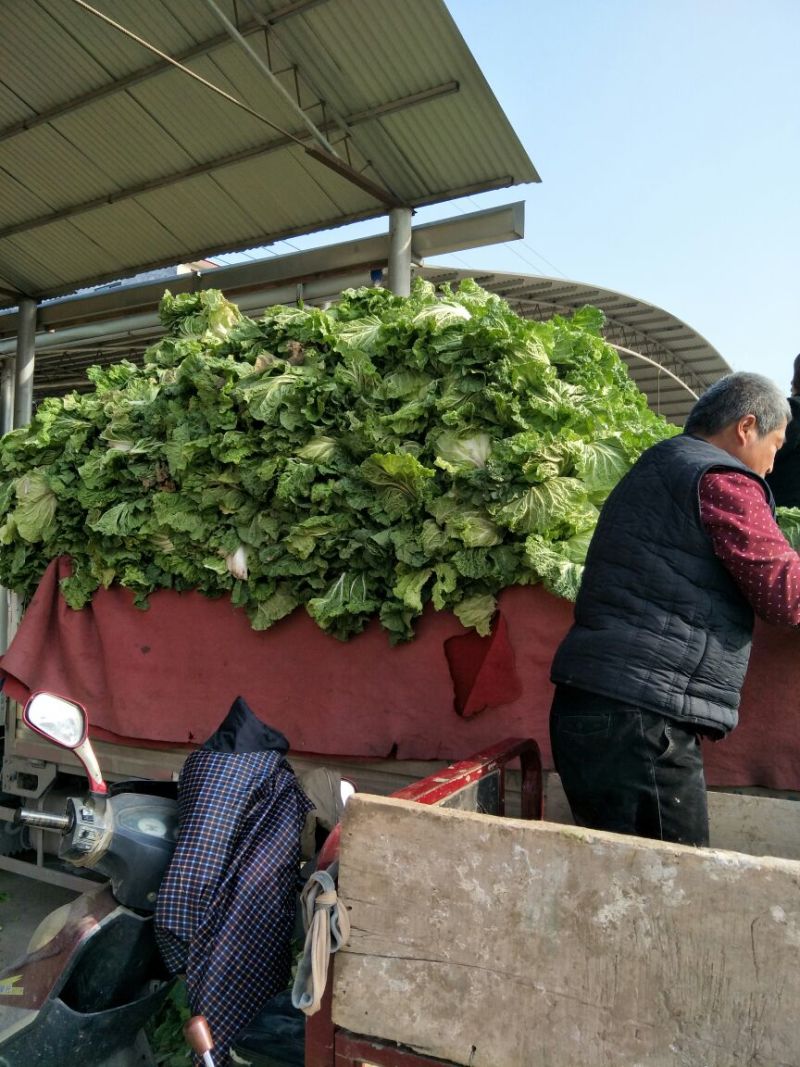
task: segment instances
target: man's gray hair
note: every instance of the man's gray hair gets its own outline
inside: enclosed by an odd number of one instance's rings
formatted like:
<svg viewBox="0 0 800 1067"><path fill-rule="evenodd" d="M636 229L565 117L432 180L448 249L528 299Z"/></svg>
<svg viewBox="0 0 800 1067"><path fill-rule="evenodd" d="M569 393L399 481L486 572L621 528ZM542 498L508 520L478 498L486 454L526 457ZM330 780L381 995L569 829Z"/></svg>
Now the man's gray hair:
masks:
<svg viewBox="0 0 800 1067"><path fill-rule="evenodd" d="M770 379L758 374L746 372L737 372L722 378L707 389L693 406L685 423L684 432L705 436L712 436L749 414L755 416L758 435L762 437L779 428L793 416L790 405L779 389Z"/></svg>

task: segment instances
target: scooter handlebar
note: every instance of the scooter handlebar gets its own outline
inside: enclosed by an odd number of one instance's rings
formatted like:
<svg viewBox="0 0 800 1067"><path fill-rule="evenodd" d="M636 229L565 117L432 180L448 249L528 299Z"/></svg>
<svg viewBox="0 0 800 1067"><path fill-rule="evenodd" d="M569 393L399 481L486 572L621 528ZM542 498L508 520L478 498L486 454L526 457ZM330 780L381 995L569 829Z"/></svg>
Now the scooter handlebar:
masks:
<svg viewBox="0 0 800 1067"><path fill-rule="evenodd" d="M198 1015L192 1017L184 1024L183 1031L185 1039L195 1053L202 1058L205 1067L214 1067L211 1051L214 1046L209 1026L204 1016Z"/></svg>
<svg viewBox="0 0 800 1067"><path fill-rule="evenodd" d="M17 821L29 826L37 827L42 829L66 833L71 829L73 820L69 814L60 815L55 813L40 811L32 811L25 809L19 809L16 816Z"/></svg>

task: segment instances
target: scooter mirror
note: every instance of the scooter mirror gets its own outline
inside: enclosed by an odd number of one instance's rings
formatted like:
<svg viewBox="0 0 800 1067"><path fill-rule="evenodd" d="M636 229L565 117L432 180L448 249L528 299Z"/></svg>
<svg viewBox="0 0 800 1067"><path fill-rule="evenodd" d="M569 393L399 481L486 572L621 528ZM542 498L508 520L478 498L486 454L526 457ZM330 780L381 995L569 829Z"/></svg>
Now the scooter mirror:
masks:
<svg viewBox="0 0 800 1067"><path fill-rule="evenodd" d="M33 694L24 708L23 721L35 731L60 746L72 750L85 768L92 792L96 794L105 794L109 791L103 780L97 760L88 737L88 715L82 705L52 693L43 691Z"/></svg>
<svg viewBox="0 0 800 1067"><path fill-rule="evenodd" d="M26 724L36 731L62 747L75 750L85 741L87 733L87 716L84 708L79 705L64 698L48 692L35 693L28 701L23 712L23 718Z"/></svg>
<svg viewBox="0 0 800 1067"><path fill-rule="evenodd" d="M356 792L356 787L352 782L346 779L341 779L340 786L340 793L342 805L344 806L352 795Z"/></svg>

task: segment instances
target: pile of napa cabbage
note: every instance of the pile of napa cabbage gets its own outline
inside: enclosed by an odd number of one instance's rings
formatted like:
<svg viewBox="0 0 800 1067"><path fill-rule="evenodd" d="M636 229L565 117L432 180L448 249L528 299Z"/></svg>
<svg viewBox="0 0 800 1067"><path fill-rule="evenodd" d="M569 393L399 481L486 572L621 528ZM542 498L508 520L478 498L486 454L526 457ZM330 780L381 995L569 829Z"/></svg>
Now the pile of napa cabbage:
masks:
<svg viewBox="0 0 800 1067"><path fill-rule="evenodd" d="M118 583L132 590L140 607L154 589L197 590L211 597L224 595L246 611L254 628L265 629L300 606L326 631L346 639L377 615L393 641L413 637L413 623L429 602L482 633L488 632L498 592L508 586L541 582L558 596L574 599L599 506L640 452L676 430L650 411L616 353L602 338L603 315L593 307L540 323L520 318L501 300L468 281L452 291L418 281L409 299L378 289L349 290L330 308L275 306L253 321L216 291L162 298L163 337L146 352L142 367L126 362L90 370L91 390L41 402L30 426L0 440L0 583L28 597L54 556L72 557L72 575L61 584L68 605L80 609L98 587Z"/></svg>

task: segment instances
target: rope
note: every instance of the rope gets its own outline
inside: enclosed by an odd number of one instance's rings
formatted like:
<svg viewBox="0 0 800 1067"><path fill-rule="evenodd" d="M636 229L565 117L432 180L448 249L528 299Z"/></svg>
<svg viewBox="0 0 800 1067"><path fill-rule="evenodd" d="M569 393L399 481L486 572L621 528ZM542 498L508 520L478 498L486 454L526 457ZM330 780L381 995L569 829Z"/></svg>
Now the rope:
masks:
<svg viewBox="0 0 800 1067"><path fill-rule="evenodd" d="M319 1010L326 983L330 955L347 943L350 933L350 922L346 909L339 902L334 879L328 871L316 871L308 880L301 894L301 904L306 935L303 954L299 964L292 992L292 1005L307 1015L313 1015Z"/></svg>

